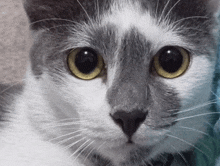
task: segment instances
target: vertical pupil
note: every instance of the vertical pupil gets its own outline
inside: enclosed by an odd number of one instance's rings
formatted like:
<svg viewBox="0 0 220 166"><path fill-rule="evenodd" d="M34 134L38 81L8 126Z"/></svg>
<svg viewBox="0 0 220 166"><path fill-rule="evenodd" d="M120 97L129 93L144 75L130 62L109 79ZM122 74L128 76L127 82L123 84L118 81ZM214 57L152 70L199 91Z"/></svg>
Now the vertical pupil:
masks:
<svg viewBox="0 0 220 166"><path fill-rule="evenodd" d="M98 63L98 59L97 55L94 51L87 49L83 50L81 50L76 56L75 60L75 64L79 71L85 74L89 74L90 73L96 68Z"/></svg>
<svg viewBox="0 0 220 166"><path fill-rule="evenodd" d="M178 70L182 65L183 61L183 57L179 49L178 49L174 47L170 47L165 49L160 53L159 58L159 62L162 68L166 71L170 73L174 73L174 72L178 71Z"/></svg>

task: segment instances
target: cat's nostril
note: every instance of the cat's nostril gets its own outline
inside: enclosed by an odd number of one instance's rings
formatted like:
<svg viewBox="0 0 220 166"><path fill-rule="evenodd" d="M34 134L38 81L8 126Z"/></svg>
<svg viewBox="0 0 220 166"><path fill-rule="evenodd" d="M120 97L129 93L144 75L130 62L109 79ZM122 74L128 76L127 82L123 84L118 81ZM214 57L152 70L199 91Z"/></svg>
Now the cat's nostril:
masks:
<svg viewBox="0 0 220 166"><path fill-rule="evenodd" d="M125 134L129 137L131 137L136 131L142 122L146 119L147 113L142 111L136 110L131 112L119 111L116 112L112 115L110 115L116 124L118 124L122 129Z"/></svg>

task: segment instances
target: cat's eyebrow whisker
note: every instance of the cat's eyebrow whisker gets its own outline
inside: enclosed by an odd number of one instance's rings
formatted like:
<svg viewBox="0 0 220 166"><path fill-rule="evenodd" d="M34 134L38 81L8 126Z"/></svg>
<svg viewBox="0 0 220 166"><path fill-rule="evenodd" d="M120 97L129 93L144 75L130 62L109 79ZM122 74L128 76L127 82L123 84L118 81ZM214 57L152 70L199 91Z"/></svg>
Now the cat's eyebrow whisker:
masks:
<svg viewBox="0 0 220 166"><path fill-rule="evenodd" d="M96 0L97 5L96 3L97 11L98 22L99 20L100 22L100 11L99 0Z"/></svg>
<svg viewBox="0 0 220 166"><path fill-rule="evenodd" d="M206 154L200 149L196 146L191 143L184 140L173 135L167 134L166 135L170 137L178 140L196 149L206 156L210 159L211 159L210 156L209 156Z"/></svg>
<svg viewBox="0 0 220 166"><path fill-rule="evenodd" d="M92 23L92 20L88 13L80 2L81 1L77 0L78 3L81 7L87 16L90 22Z"/></svg>
<svg viewBox="0 0 220 166"><path fill-rule="evenodd" d="M158 14L158 10L159 0L157 0L156 8L155 13L156 18Z"/></svg>
<svg viewBox="0 0 220 166"><path fill-rule="evenodd" d="M205 32L203 33L207 32L203 30L198 27L199 28L195 28L189 27L191 28L184 28L184 31L189 30L193 30L201 32ZM183 29L179 30L182 31L183 31Z"/></svg>
<svg viewBox="0 0 220 166"><path fill-rule="evenodd" d="M171 12L175 7L181 0L178 0L170 9L164 18L164 20L166 20L168 16L169 16Z"/></svg>
<svg viewBox="0 0 220 166"><path fill-rule="evenodd" d="M165 6L162 11L158 21L159 24L163 18L164 13L168 6L171 0L168 0Z"/></svg>
<svg viewBox="0 0 220 166"><path fill-rule="evenodd" d="M195 110L199 108L200 108L213 104L217 102L214 100L200 105L198 105L194 107L192 107L188 109L186 109L182 111L180 111L174 114L176 114L185 113L190 111Z"/></svg>
<svg viewBox="0 0 220 166"><path fill-rule="evenodd" d="M62 27L73 27L71 25L67 24L61 24L63 25L59 25L48 28L45 28L44 31L51 31L49 30L57 28ZM63 30L63 32L64 32L64 31Z"/></svg>
<svg viewBox="0 0 220 166"><path fill-rule="evenodd" d="M199 114L191 116L180 118L179 118L174 121L178 121L176 122L183 120L194 118L202 116L214 115L217 114L215 115L220 115L220 112L213 112L211 113L207 113Z"/></svg>
<svg viewBox="0 0 220 166"><path fill-rule="evenodd" d="M60 18L45 18L47 19L43 19L30 23L29 26L32 26L34 24L46 21L66 21L74 24L78 24L79 23L72 20Z"/></svg>
<svg viewBox="0 0 220 166"><path fill-rule="evenodd" d="M190 19L208 19L208 17L206 16L192 16L190 17L186 17L178 20L172 23L175 27L176 26L183 21Z"/></svg>

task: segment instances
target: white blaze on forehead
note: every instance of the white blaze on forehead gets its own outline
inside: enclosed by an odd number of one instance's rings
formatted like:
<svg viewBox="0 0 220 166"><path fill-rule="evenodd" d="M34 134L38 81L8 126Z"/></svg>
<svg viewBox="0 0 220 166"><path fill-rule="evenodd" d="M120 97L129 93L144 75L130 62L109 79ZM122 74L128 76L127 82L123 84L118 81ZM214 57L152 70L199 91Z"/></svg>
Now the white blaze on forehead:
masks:
<svg viewBox="0 0 220 166"><path fill-rule="evenodd" d="M158 20L151 15L149 11L143 11L140 7L139 5L131 4L123 4L123 5L119 7L115 5L114 4L111 8L111 13L103 16L102 23L103 25L110 24L114 25L117 29L119 37L134 28L138 30L138 32L145 36L147 41L149 41L153 43L153 49L155 49L156 50L165 45L183 45L183 43L180 37L176 34L172 28L172 26L165 22L158 23Z"/></svg>

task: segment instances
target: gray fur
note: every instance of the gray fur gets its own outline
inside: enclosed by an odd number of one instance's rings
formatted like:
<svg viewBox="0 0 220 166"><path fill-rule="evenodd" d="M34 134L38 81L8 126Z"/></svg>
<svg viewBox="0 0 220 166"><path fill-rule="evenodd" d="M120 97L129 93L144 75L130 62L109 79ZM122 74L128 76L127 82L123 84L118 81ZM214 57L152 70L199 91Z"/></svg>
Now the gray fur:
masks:
<svg viewBox="0 0 220 166"><path fill-rule="evenodd" d="M89 17L95 22L96 22L98 15L96 8L99 7L100 15L105 11L106 13L109 8L111 1L98 1L99 5L94 1L80 1L81 5L75 1L57 1L53 0L43 1L25 0L25 7L31 23L33 30L46 29L46 33L39 34L34 45L30 55L31 59L33 72L36 76L40 76L44 67L48 68L48 64L55 62L48 59L56 59L58 58L61 63L56 67L63 70L65 56L67 56L66 52L59 52L66 46L65 44L67 36L72 35L71 30L75 28L80 29L74 22L89 22ZM175 6L170 14L168 13L170 8L178 1L172 0L168 4L169 0L164 1L160 0L156 1L147 1L141 0L140 3L142 4L143 10L155 9L157 5L159 9L151 11L153 16L158 17L160 16L167 3L168 5L163 15L169 14L168 16L171 23L180 20L177 24L177 28L182 27L177 30L184 40L196 46L197 49L192 51L198 54L206 52L209 55L211 48L217 48L212 36L212 30L214 26L214 20L207 8L207 6L203 0L193 1L181 1ZM91 46L99 50L104 56L107 55L111 57L108 53L113 53L116 45L114 37L114 30L108 30L111 25L107 25L107 27L100 27L100 29L92 30L94 33L85 34L90 36ZM196 18L181 20L188 17L193 17L196 16L201 16ZM45 63L43 56L47 56L48 61ZM110 45L103 44L101 43L110 43ZM192 8L191 6L196 6L196 8ZM86 15L85 10L89 16ZM110 29L114 29L112 26ZM88 29L89 32L92 29ZM202 36L203 40L200 40ZM53 69L53 63L51 66Z"/></svg>
<svg viewBox="0 0 220 166"><path fill-rule="evenodd" d="M89 1L83 0L79 1L73 0L25 0L25 8L29 17L33 33L37 33L37 37L31 51L30 55L32 71L36 78L41 79L42 74L47 71L56 83L62 83L63 73L72 75L67 66L67 56L71 50L70 45L74 46L81 42L89 42L85 47L90 47L96 50L102 55L107 67L111 67L116 63L114 60L117 55L118 60L117 64L119 69L115 78L114 78L112 87L107 92L107 98L112 110L108 114L113 114L118 111L131 112L137 110L145 112L147 115L146 119L143 123L153 129L165 129L175 124L177 113L181 106L179 95L174 89L164 84L158 77L153 69L151 60L153 56L151 43L134 28L119 39L117 35L116 27L109 25L101 26L98 19L99 15L109 11L109 7L115 0L109 0ZM193 1L187 0L183 0L179 2L176 0L127 0L140 3L143 11L150 10L152 16L158 18L163 14L163 19L169 18L171 24L176 22L176 29L179 35L188 43L195 46L196 50L190 50L197 54L204 53L211 54L210 50L216 47L215 41L213 40L212 33L213 27L215 26L213 17L207 7L206 0L197 0ZM149 165L147 155L150 150L144 147L139 149L138 154L143 154L144 156L137 156L131 154L129 163L122 163L121 165L130 165L135 163L141 165ZM108 165L112 165L110 161L101 157L101 155L94 153L91 162L101 166ZM159 158L158 161L151 161L158 165L165 163L164 159ZM68 43L70 38L74 38L74 43ZM199 16L192 19L186 19L184 18ZM97 26L92 28L91 21ZM165 154L165 161L170 155ZM79 38L79 33L85 34ZM145 159L137 160L142 157ZM90 26L84 27L85 24Z"/></svg>
<svg viewBox="0 0 220 166"><path fill-rule="evenodd" d="M15 97L21 93L23 89L23 85L21 84L16 85L4 84L0 84L0 122L6 120L5 118L5 114L8 113L9 113L8 108L9 105L12 104L13 101ZM0 124L1 126L1 122Z"/></svg>

